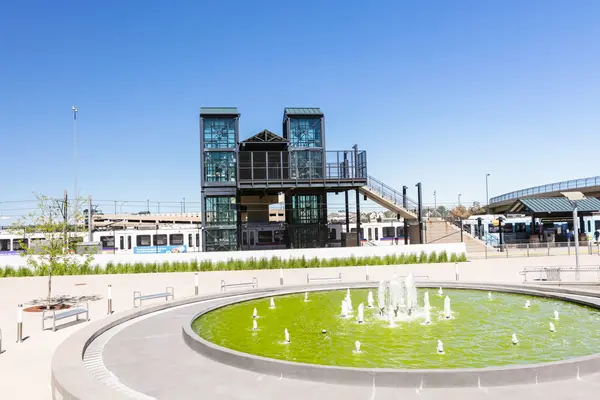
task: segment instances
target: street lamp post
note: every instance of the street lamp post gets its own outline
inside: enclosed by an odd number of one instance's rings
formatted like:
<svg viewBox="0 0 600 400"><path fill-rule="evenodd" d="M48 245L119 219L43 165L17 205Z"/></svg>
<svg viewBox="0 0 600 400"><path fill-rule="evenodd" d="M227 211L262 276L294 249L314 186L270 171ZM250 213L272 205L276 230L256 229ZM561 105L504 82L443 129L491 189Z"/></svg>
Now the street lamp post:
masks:
<svg viewBox="0 0 600 400"><path fill-rule="evenodd" d="M486 205L487 211L489 214L489 188L488 179L490 175L488 172L486 175Z"/></svg>
<svg viewBox="0 0 600 400"><path fill-rule="evenodd" d="M461 206L461 193L458 193L458 206Z"/></svg>
<svg viewBox="0 0 600 400"><path fill-rule="evenodd" d="M76 140L77 138L76 120L78 109L77 107L73 105L72 108L74 120L74 192L75 208L77 205L78 194L77 181L77 146L76 148L77 142Z"/></svg>
<svg viewBox="0 0 600 400"><path fill-rule="evenodd" d="M150 212L149 207L149 198L147 198L147 212L149 213Z"/></svg>
<svg viewBox="0 0 600 400"><path fill-rule="evenodd" d="M437 206L436 191L433 192L434 200L434 215L437 215Z"/></svg>
<svg viewBox="0 0 600 400"><path fill-rule="evenodd" d="M579 236L578 205L578 201L584 200L585 196L580 192L561 192L568 199L571 204L573 208L573 226L575 243L575 247L576 269L575 267L576 275L576 280L579 281L580 277L579 251Z"/></svg>

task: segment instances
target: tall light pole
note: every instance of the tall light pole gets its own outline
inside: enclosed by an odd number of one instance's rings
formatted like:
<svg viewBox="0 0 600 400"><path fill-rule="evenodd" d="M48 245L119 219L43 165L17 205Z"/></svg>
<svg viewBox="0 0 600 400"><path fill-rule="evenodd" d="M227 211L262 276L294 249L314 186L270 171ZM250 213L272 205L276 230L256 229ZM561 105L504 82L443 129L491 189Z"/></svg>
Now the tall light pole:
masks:
<svg viewBox="0 0 600 400"><path fill-rule="evenodd" d="M76 148L77 142L77 134L76 121L78 109L77 107L73 105L72 108L74 120L74 194L75 206L76 208L78 196L77 179L77 146Z"/></svg>
<svg viewBox="0 0 600 400"><path fill-rule="evenodd" d="M434 215L437 215L437 204L436 195L436 191L433 192L434 200Z"/></svg>
<svg viewBox="0 0 600 400"><path fill-rule="evenodd" d="M585 196L580 192L561 192L561 194L567 197L573 208L573 226L575 242L576 269L576 280L578 281L580 278L579 249L579 228L578 224L579 220L578 215L578 201L584 200Z"/></svg>
<svg viewBox="0 0 600 400"><path fill-rule="evenodd" d="M487 211L489 214L489 188L488 179L490 175L488 172L486 175L486 205Z"/></svg>
<svg viewBox="0 0 600 400"><path fill-rule="evenodd" d="M461 206L461 193L458 193L458 206Z"/></svg>

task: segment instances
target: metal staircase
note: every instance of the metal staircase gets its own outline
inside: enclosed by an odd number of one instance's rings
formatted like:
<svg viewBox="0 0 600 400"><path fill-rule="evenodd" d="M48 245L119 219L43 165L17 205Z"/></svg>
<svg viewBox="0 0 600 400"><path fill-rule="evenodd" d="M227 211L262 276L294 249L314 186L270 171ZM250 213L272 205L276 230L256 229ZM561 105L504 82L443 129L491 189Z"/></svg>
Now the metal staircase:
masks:
<svg viewBox="0 0 600 400"><path fill-rule="evenodd" d="M393 212L400 214L400 216L408 220L416 220L418 217L418 203L387 185L373 177L369 175L367 181L367 185L360 188L359 192L379 205Z"/></svg>

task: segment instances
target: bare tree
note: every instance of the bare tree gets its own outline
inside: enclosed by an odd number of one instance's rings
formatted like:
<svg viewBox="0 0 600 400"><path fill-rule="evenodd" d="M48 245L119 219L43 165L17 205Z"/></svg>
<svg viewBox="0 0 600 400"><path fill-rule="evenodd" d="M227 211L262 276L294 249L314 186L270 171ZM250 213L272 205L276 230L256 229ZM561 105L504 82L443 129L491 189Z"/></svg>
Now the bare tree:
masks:
<svg viewBox="0 0 600 400"><path fill-rule="evenodd" d="M93 255L76 256L76 243L81 240L83 228L79 228L82 217L79 211L78 200L74 201L70 208L65 195L65 200L52 199L46 196L36 194L37 204L36 210L12 225L11 229L15 234L24 235L20 243L22 251L21 255L27 259L27 265L38 273L48 276L47 308L51 308L52 294L52 275L58 269L89 267L93 260Z"/></svg>

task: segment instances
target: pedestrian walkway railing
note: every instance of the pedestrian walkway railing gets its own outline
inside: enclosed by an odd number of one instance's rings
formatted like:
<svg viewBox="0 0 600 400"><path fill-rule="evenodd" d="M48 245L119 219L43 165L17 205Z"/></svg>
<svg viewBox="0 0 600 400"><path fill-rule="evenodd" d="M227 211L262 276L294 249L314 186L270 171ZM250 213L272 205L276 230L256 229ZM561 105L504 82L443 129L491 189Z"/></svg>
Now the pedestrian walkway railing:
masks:
<svg viewBox="0 0 600 400"><path fill-rule="evenodd" d="M600 266L588 265L583 265L578 267L572 266L555 266L533 267L525 267L519 274L523 276L524 278L523 282L562 282L566 281L570 282L581 281L594 281L600 283Z"/></svg>

